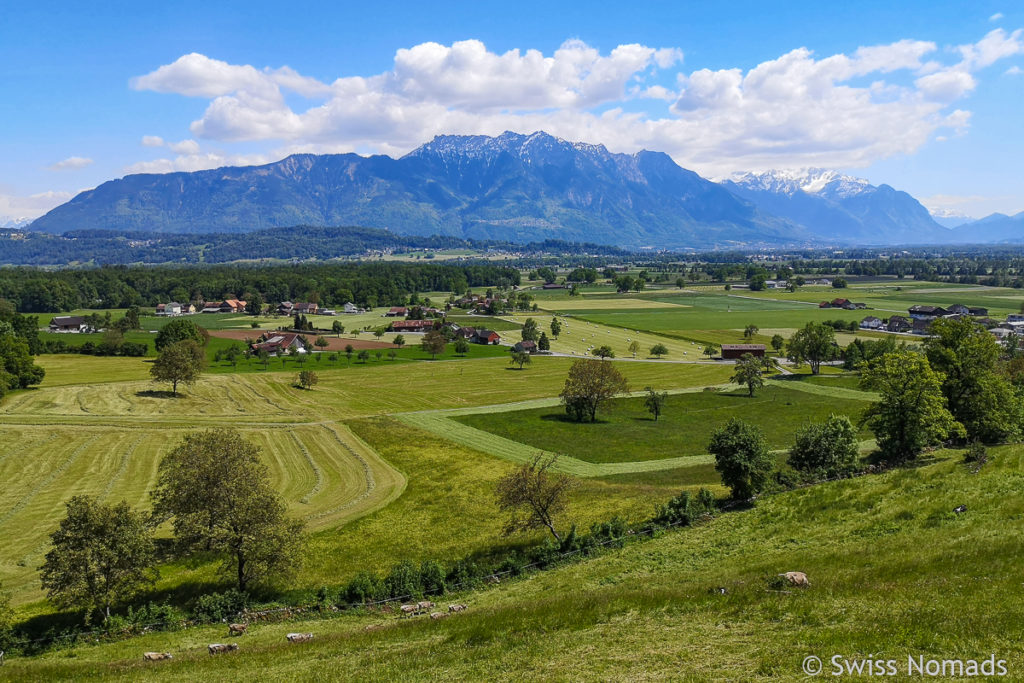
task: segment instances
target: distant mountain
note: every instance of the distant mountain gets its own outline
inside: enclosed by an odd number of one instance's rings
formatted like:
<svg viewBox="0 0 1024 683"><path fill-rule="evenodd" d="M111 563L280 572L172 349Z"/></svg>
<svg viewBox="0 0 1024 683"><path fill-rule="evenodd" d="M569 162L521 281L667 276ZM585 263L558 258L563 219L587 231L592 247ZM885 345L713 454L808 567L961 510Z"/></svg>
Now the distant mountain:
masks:
<svg viewBox="0 0 1024 683"><path fill-rule="evenodd" d="M676 165L667 154L645 151L630 155L609 153L604 146L570 142L542 133L524 135L507 132L499 136L439 136L398 160L386 156L330 155L294 155L276 163L252 167L231 167L188 173L130 175L82 193L36 220L31 229L50 233L96 229L184 233L241 232L296 225L359 225L413 235L438 235L523 242L556 239L638 247L673 248L807 243L807 236L802 228L766 213L721 186Z"/></svg>
<svg viewBox="0 0 1024 683"><path fill-rule="evenodd" d="M722 182L724 187L753 203L764 212L776 215L799 225L818 240L868 245L941 243L949 240L949 232L936 223L926 208L910 195L886 185L875 186L866 180L823 169L805 169L798 171L775 171L737 174Z"/></svg>
<svg viewBox="0 0 1024 683"><path fill-rule="evenodd" d="M930 210L931 217L934 221L944 228L951 229L976 221L978 219L966 215L956 211L946 209Z"/></svg>
<svg viewBox="0 0 1024 683"><path fill-rule="evenodd" d="M994 213L982 219L956 227L952 232L955 241L961 243L992 243L996 242L1019 243L1024 243L1024 211L1012 216L1000 213Z"/></svg>
<svg viewBox="0 0 1024 683"><path fill-rule="evenodd" d="M0 216L0 230L22 229L28 226L34 220L30 218L16 218L8 216Z"/></svg>

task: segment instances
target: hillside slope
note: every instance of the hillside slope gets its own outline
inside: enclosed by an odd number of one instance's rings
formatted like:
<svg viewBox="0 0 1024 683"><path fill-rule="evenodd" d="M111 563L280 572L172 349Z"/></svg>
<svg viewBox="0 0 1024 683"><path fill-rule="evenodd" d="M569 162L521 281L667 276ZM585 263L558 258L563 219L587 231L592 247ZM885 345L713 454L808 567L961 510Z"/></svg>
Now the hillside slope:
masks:
<svg viewBox="0 0 1024 683"><path fill-rule="evenodd" d="M188 173L130 175L82 193L33 222L32 230L57 233L73 230L134 230L187 233L240 232L296 225L358 225L416 235L440 235L521 242L556 239L636 246L679 247L725 245L741 243L788 244L803 242L802 229L764 213L724 188L676 165L666 154L645 151L631 155L609 153L603 146L569 142L543 133L528 135L505 133L500 136L440 136L398 160L383 156L297 154L266 166L225 168Z"/></svg>
<svg viewBox="0 0 1024 683"><path fill-rule="evenodd" d="M1024 484L1024 447L993 448L989 465L972 475L950 451L921 467L817 486L762 499L753 509L728 513L696 528L672 532L585 561L451 599L469 603L469 612L438 621L371 614L254 627L235 655L208 657L204 644L225 640L223 626L151 635L119 643L76 647L37 659L10 659L4 673L13 678L151 680L190 678L207 681L264 680L406 680L410 679L509 680L730 680L805 679L800 666L808 654L823 658L825 676L832 672L830 657L892 659L903 674L909 657L1007 660L1011 677L1019 677L1024 655L1021 643L1020 563L1024 560L1024 502L1017 493ZM787 570L807 571L812 583L810 590L770 591L768 578ZM307 645L287 645L283 636L288 631L313 631L317 640ZM174 651L174 661L144 665L142 651ZM965 515L952 513L961 504L968 506Z"/></svg>

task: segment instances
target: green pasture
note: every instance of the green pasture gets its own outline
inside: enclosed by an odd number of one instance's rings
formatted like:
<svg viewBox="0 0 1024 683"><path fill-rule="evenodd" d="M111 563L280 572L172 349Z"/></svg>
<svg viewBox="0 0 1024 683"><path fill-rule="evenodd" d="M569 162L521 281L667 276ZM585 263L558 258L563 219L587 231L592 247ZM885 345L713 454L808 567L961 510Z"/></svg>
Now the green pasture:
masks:
<svg viewBox="0 0 1024 683"><path fill-rule="evenodd" d="M106 679L132 681L199 679L206 681L265 680L401 680L416 678L532 680L558 678L642 680L806 680L800 665L809 654L828 660L834 654L896 660L905 672L907 657L985 659L991 654L1007 661L1011 678L1017 678L1024 655L1020 640L1019 567L1024 558L1020 527L1006 522L1024 515L1024 501L1005 492L1024 483L1024 450L1017 446L992 449L992 462L975 475L958 463L959 453L941 452L918 468L831 483L763 498L753 508L725 513L709 522L481 591L453 595L440 602L464 602L470 609L442 620L406 619L374 610L325 620L253 625L235 654L211 658L204 648L227 637L224 625L146 635L126 641L79 645L32 659L9 658L4 673L13 679L56 680ZM777 591L768 583L776 574L794 569L808 573L810 589ZM142 651L172 651L175 660L150 665L140 661ZM289 631L314 631L314 642L290 646L283 637ZM957 516L951 509L963 503L969 512Z"/></svg>

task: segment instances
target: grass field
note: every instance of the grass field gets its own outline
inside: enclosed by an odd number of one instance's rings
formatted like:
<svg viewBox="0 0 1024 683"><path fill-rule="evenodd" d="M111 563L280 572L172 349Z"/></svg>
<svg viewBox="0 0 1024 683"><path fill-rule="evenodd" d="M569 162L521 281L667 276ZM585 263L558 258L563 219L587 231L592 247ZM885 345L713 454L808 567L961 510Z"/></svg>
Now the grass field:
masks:
<svg viewBox="0 0 1024 683"><path fill-rule="evenodd" d="M749 398L745 390L675 394L668 397L661 417L656 423L644 407L642 398L614 399L596 423L577 423L568 418L561 406L556 406L511 412L486 412L459 416L454 419L474 428L546 451L565 454L590 463L633 462L704 454L713 431L721 427L732 417L738 417L761 428L771 448L782 449L791 446L795 431L804 423L824 421L831 413L849 415L855 423L867 404L853 399L831 397L827 401L821 396L778 385L763 388L754 398ZM870 433L864 430L860 438L870 438Z"/></svg>
<svg viewBox="0 0 1024 683"><path fill-rule="evenodd" d="M470 604L467 612L444 620L405 619L373 612L327 620L253 626L236 654L211 658L205 651L206 642L223 642L225 631L221 624L177 633L155 633L124 642L78 646L31 660L10 659L3 673L11 678L149 680L192 678L211 681L260 680L395 680L416 678L532 680L565 678L631 680L806 680L800 665L809 654L828 660L834 654L897 660L905 673L907 657L985 659L992 653L1009 664L1010 678L1018 677L1024 654L1019 638L1019 567L1024 558L1020 527L1005 523L1024 514L1022 499L1005 493L1024 484L1024 453L1018 446L993 450L993 462L973 476L950 453L923 467L794 491L761 500L754 509L726 514L706 524L483 591L450 598ZM808 573L811 589L779 593L768 590L768 577L794 568ZM317 639L300 647L285 643L285 632L313 630ZM171 651L175 660L145 666L142 651ZM954 515L950 510L961 503L969 507L966 515Z"/></svg>

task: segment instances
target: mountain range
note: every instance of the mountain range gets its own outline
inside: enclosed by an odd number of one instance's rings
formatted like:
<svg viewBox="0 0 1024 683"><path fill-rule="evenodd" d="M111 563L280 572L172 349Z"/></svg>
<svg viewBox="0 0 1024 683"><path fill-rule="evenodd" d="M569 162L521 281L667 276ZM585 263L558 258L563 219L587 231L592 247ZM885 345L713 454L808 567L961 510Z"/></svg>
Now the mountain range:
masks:
<svg viewBox="0 0 1024 683"><path fill-rule="evenodd" d="M677 165L666 153L644 151L632 154L611 153L603 146L568 141L540 132L529 135L507 132L496 137L441 135L402 157L298 154L267 165L162 174L134 174L84 192L32 222L30 230L55 233L77 230L144 231L162 233L243 233L275 227L353 225L392 230L398 234L525 242L553 239L664 249L757 246L932 244L960 241L961 229L951 231L937 224L918 201L905 192L823 169L739 174L717 184ZM1012 234L1018 216L992 227L992 235Z"/></svg>

